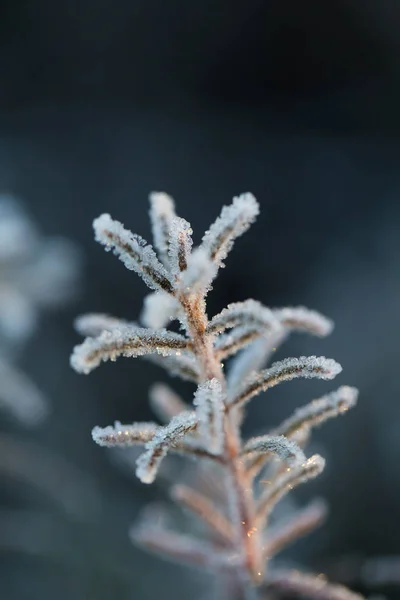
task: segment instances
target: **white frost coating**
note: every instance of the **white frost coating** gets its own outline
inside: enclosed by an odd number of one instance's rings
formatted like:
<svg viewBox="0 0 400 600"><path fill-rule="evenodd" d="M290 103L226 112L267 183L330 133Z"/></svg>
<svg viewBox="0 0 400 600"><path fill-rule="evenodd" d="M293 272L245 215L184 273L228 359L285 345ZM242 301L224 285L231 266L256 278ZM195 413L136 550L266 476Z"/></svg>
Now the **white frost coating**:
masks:
<svg viewBox="0 0 400 600"><path fill-rule="evenodd" d="M112 219L109 214L103 214L93 221L93 225L95 233L95 240L105 246L106 250L114 249L114 254L119 258L128 269L137 272L149 287L154 290L163 290L168 292L172 292L172 285L167 271L158 259L156 254L153 249L144 239L128 230L118 221Z"/></svg>
<svg viewBox="0 0 400 600"><path fill-rule="evenodd" d="M187 340L181 335L165 330L154 331L150 329L127 326L126 327L110 331L105 331L99 336L95 338L89 337L81 344L74 348L70 361L71 365L77 372L86 374L99 366L102 361L115 361L119 356L130 357L135 357L153 353L167 355L178 352L186 348Z"/></svg>
<svg viewBox="0 0 400 600"><path fill-rule="evenodd" d="M257 394L285 381L289 381L295 378L317 378L327 380L332 379L341 372L342 368L335 360L322 357L311 356L311 357L288 358L284 360L274 363L270 368L258 373L249 376L243 385L242 390L231 402L231 405L235 405L242 404Z"/></svg>
<svg viewBox="0 0 400 600"><path fill-rule="evenodd" d="M137 460L137 465L136 476L144 483L149 484L153 482L162 461L171 446L178 442L188 433L196 428L198 420L195 411L181 413L172 419L168 425L158 428L152 440L146 444L146 451Z"/></svg>
<svg viewBox="0 0 400 600"><path fill-rule="evenodd" d="M214 454L219 454L223 451L224 437L223 421L225 408L224 403L224 396L222 390L221 384L215 377L201 384L198 388L195 393L193 402L196 407L196 413L199 421L198 430L200 435L204 440L206 448Z"/></svg>
<svg viewBox="0 0 400 600"><path fill-rule="evenodd" d="M152 386L149 393L150 404L153 410L160 420L164 422L169 422L171 418L185 411L189 411L189 407L181 398L181 397L168 386L161 383L159 383Z"/></svg>
<svg viewBox="0 0 400 600"><path fill-rule="evenodd" d="M193 243L191 236L193 232L190 223L184 219L179 217L174 217L171 221L169 233L169 239L168 254L171 273L175 276L179 276L181 272L186 270Z"/></svg>
<svg viewBox="0 0 400 600"><path fill-rule="evenodd" d="M347 386L342 386L336 390L296 410L293 415L282 423L277 429L275 433L287 436L295 435L298 431L304 428L308 430L313 427L320 425L329 419L344 413L356 405L358 396L358 389Z"/></svg>
<svg viewBox="0 0 400 600"><path fill-rule="evenodd" d="M289 463L290 464L302 463L306 461L306 457L300 447L294 442L281 435L277 436L265 435L267 436L254 437L247 442L243 450L243 454L257 453L261 454L270 453L274 454L281 460Z"/></svg>
<svg viewBox="0 0 400 600"><path fill-rule="evenodd" d="M0 408L10 413L13 417L27 427L34 426L41 422L48 415L48 406L44 397L40 391L30 379L22 372L0 359Z"/></svg>
<svg viewBox="0 0 400 600"><path fill-rule="evenodd" d="M153 192L149 194L150 208L150 219L151 221L154 245L159 255L161 262L167 267L169 263L168 258L168 247L169 233L172 219L175 217L175 208L173 199L167 194L163 192Z"/></svg>
<svg viewBox="0 0 400 600"><path fill-rule="evenodd" d="M264 306L259 302L252 299L249 299L243 302L239 302L230 304L211 320L208 327L208 331L214 333L220 333L227 329L237 326L243 326L252 327L256 326L266 330L281 330L281 325L279 321L271 310Z"/></svg>
<svg viewBox="0 0 400 600"><path fill-rule="evenodd" d="M200 292L205 295L210 289L210 285L217 272L217 266L210 258L208 254L204 248L198 246L192 253L188 261L188 269L183 273L182 280L182 286L185 291L194 292Z"/></svg>
<svg viewBox="0 0 400 600"><path fill-rule="evenodd" d="M153 329L158 329L166 327L170 322L178 317L180 306L176 299L171 295L161 291L148 294L144 299L144 304L140 319L141 323L146 327L149 327Z"/></svg>
<svg viewBox="0 0 400 600"><path fill-rule="evenodd" d="M103 313L87 313L77 317L74 322L74 328L80 335L85 336L97 337L104 331L110 331L123 328L127 326L136 326L136 325L125 320Z"/></svg>
<svg viewBox="0 0 400 600"><path fill-rule="evenodd" d="M154 436L158 428L157 423L149 422L135 423L128 425L116 421L113 426L109 426L102 428L97 426L92 429L92 438L98 445L108 447L122 446L127 447L140 444L144 444L150 441Z"/></svg>
<svg viewBox="0 0 400 600"><path fill-rule="evenodd" d="M259 213L259 205L254 196L250 193L245 193L236 198L235 196L231 205L223 207L220 215L205 234L200 247L203 248L218 267L222 266L222 262L226 257L232 247L234 240L245 232L254 221Z"/></svg>
<svg viewBox="0 0 400 600"><path fill-rule="evenodd" d="M316 311L308 309L304 307L286 307L281 309L273 309L273 313L277 319L281 322L281 324L291 330L301 332L309 333L320 337L324 337L330 334L334 327L333 321Z"/></svg>

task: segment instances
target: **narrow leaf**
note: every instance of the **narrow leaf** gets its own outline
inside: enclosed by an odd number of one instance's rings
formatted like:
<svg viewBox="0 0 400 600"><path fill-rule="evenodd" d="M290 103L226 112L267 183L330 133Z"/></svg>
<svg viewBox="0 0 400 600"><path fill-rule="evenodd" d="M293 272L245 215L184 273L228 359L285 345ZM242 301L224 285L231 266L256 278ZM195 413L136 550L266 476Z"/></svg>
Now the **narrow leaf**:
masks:
<svg viewBox="0 0 400 600"><path fill-rule="evenodd" d="M141 526L132 528L130 532L130 537L133 542L151 552L162 555L170 561L193 566L199 568L214 571L218 571L224 568L230 569L238 565L238 560L234 555L225 553L221 549L210 544L187 535L177 533L159 528Z"/></svg>
<svg viewBox="0 0 400 600"><path fill-rule="evenodd" d="M224 332L226 329L238 326L249 327L258 327L264 330L280 330L281 326L279 321L271 310L261 304L253 299L250 299L243 302L239 302L230 304L211 320L207 328L207 333L218 334Z"/></svg>
<svg viewBox="0 0 400 600"><path fill-rule="evenodd" d="M186 220L179 217L174 217L171 222L169 236L169 243L168 254L171 273L175 276L179 276L181 272L185 271L188 266L188 262L193 242L191 236L192 232L191 225Z"/></svg>
<svg viewBox="0 0 400 600"><path fill-rule="evenodd" d="M242 405L247 402L254 396L282 382L291 380L295 378L317 378L326 380L333 379L337 374L341 372L341 367L335 360L322 357L311 356L311 357L289 358L275 363L268 369L250 376L246 380L240 393L232 399L230 406Z"/></svg>
<svg viewBox="0 0 400 600"><path fill-rule="evenodd" d="M174 500L200 519L208 526L213 535L217 535L219 539L224 543L231 543L234 536L231 523L226 518L216 507L211 500L198 492L185 485L176 485L172 488L171 495Z"/></svg>
<svg viewBox="0 0 400 600"><path fill-rule="evenodd" d="M215 341L215 348L220 360L223 360L236 353L261 336L263 331L254 325L250 325L248 326L241 326L234 328L231 332L220 335Z"/></svg>
<svg viewBox="0 0 400 600"><path fill-rule="evenodd" d="M278 436L264 435L266 436L255 437L249 440L244 447L242 451L243 455L254 454L275 454L280 460L291 464L302 463L306 461L306 458L303 452L297 444L282 435Z"/></svg>
<svg viewBox="0 0 400 600"><path fill-rule="evenodd" d="M99 445L109 447L121 446L128 447L133 445L144 444L152 440L158 428L157 424L152 422L135 423L128 425L121 424L119 421L115 421L114 426L108 426L104 428L96 426L92 431L92 439Z"/></svg>
<svg viewBox="0 0 400 600"><path fill-rule="evenodd" d="M283 473L274 478L269 482L265 482L265 487L258 501L257 508L257 520L260 528L263 526L269 515L277 503L292 489L305 482L318 476L323 470L325 465L325 461L320 455L314 455L300 465L296 465L288 469Z"/></svg>
<svg viewBox="0 0 400 600"><path fill-rule="evenodd" d="M312 428L320 425L329 419L344 413L356 405L358 394L358 389L346 386L341 386L339 389L324 396L296 410L293 416L284 421L273 433L290 437L296 434L299 430Z"/></svg>
<svg viewBox="0 0 400 600"><path fill-rule="evenodd" d="M94 221L93 225L95 233L95 239L103 245L109 250L113 249L114 253L124 264L128 269L137 272L149 287L154 290L162 290L169 293L173 293L173 287L167 271L158 259L152 247L144 239L124 228L120 222L112 219L109 214L103 214Z"/></svg>
<svg viewBox="0 0 400 600"><path fill-rule="evenodd" d="M150 216L152 227L154 245L161 261L167 267L169 263L168 256L169 234L172 220L175 216L175 212L174 201L170 196L163 192L153 192L149 195L150 207Z"/></svg>
<svg viewBox="0 0 400 600"><path fill-rule="evenodd" d="M224 415L225 411L224 398L220 382L214 378L203 383L199 386L194 396L194 404L199 423L198 428L199 435L204 439L205 446L213 453L218 454L222 453L224 442Z"/></svg>
<svg viewBox="0 0 400 600"><path fill-rule="evenodd" d="M194 430L197 426L198 421L195 412L184 412L173 418L167 426L158 428L152 440L146 444L146 451L137 459L137 477L144 483L153 483L160 465L170 447L179 442L185 435Z"/></svg>
<svg viewBox="0 0 400 600"><path fill-rule="evenodd" d="M316 500L304 509L297 510L292 514L282 523L278 523L276 526L267 528L267 535L263 551L265 560L269 560L289 545L303 537L322 524L326 517L327 513L326 503L321 500Z"/></svg>
<svg viewBox="0 0 400 600"><path fill-rule="evenodd" d="M181 335L164 330L156 331L149 329L126 326L126 327L110 331L105 331L99 336L95 338L88 337L82 344L75 347L70 360L72 366L77 372L86 374L99 366L102 361L115 361L119 356L136 357L152 353L157 354L167 355L179 352L187 347L187 340Z"/></svg>
<svg viewBox="0 0 400 600"><path fill-rule="evenodd" d="M127 326L136 326L136 324L127 322L128 321L102 313L87 313L77 317L74 322L74 328L80 335L85 336L97 337L104 331L111 331L115 329L120 329Z"/></svg>
<svg viewBox="0 0 400 600"><path fill-rule="evenodd" d="M254 221L259 213L259 206L253 195L249 193L245 193L238 197L235 197L231 205L223 207L221 214L211 226L204 236L200 247L204 249L217 267L221 266L223 261L232 247L234 240L245 232Z"/></svg>
<svg viewBox="0 0 400 600"><path fill-rule="evenodd" d="M284 327L291 331L303 332L322 337L329 335L332 331L334 326L332 321L316 311L308 309L304 307L286 307L281 309L273 309L273 314L280 322Z"/></svg>

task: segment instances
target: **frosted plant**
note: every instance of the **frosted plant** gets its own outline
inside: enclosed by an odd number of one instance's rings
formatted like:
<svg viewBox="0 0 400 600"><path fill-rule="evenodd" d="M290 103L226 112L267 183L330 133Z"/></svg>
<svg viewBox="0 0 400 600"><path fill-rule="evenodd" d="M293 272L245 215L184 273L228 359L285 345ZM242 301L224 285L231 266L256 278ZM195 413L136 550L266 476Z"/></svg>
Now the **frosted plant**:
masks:
<svg viewBox="0 0 400 600"><path fill-rule="evenodd" d="M77 250L73 244L62 238L48 238L42 237L20 206L11 196L0 194L0 382L0 407L26 426L32 426L41 421L48 411L45 399L42 394L23 372L16 368L14 364L17 352L21 349L22 345L33 333L36 326L40 309L64 304L76 292L79 269Z"/></svg>
<svg viewBox="0 0 400 600"><path fill-rule="evenodd" d="M171 497L204 524L207 534L199 538L161 527L152 510L131 533L132 539L148 550L163 554L171 559L211 571L227 588L230 600L258 598L281 592L317 600L356 600L362 597L341 586L330 584L321 576L274 568L273 558L285 547L321 523L327 510L322 502L315 502L280 523L271 524L271 516L277 503L296 487L318 476L326 463L320 455L307 456L305 449L313 428L353 407L357 399L357 390L345 386L297 410L294 415L264 435L247 440L242 440L241 427L247 403L255 396L283 382L298 378L332 380L342 369L333 359L313 356L286 359L264 368L272 352L292 331L305 332L322 337L330 333L333 324L319 313L301 307L271 310L252 300L232 304L210 320L206 312L206 296L235 239L247 230L260 211L257 201L249 192L234 199L205 234L200 245L192 250L191 224L175 215L174 201L164 193L152 193L149 198L155 248L105 213L94 221L95 238L122 261L127 268L139 274L153 292L146 300L140 324L104 315L91 314L78 318L78 331L88 336L72 353L71 364L78 373L89 373L104 361L125 357L148 356L174 374L193 381L197 386L192 403L186 403L164 384L157 384L151 391L151 406L165 424L139 423L93 428L93 440L104 447L144 445L136 465L136 474L143 483L152 484L167 453L177 453L199 461L219 489L218 495L180 484L172 488ZM182 333L174 333L166 328L173 319L179 319ZM225 375L225 360L237 355L228 365Z"/></svg>
<svg viewBox="0 0 400 600"><path fill-rule="evenodd" d="M74 244L63 238L42 237L19 203L10 195L0 193L0 408L26 426L35 426L46 416L48 409L44 396L32 381L14 365L24 343L34 333L40 310L46 308L53 308L66 303L76 293L80 269L78 252Z"/></svg>

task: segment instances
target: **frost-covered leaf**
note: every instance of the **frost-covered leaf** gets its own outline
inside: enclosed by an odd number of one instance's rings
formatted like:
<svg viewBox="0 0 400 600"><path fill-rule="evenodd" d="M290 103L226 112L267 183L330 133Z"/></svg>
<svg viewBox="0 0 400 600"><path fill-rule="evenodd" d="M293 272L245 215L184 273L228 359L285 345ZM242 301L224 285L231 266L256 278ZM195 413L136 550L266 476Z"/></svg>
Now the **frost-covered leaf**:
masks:
<svg viewBox="0 0 400 600"><path fill-rule="evenodd" d="M158 470L163 459L171 446L181 441L182 438L197 427L198 420L195 411L181 413L172 419L169 424L164 427L159 427L151 441L146 444L146 451L137 459L137 468L136 473L138 478L144 483L152 483L156 476Z"/></svg>
<svg viewBox="0 0 400 600"><path fill-rule="evenodd" d="M140 319L141 323L146 327L157 329L163 328L168 326L172 320L178 318L180 311L180 306L176 299L171 295L161 291L149 294L145 297L143 309Z"/></svg>
<svg viewBox="0 0 400 600"><path fill-rule="evenodd" d="M213 453L219 454L223 451L224 437L224 415L225 411L224 396L222 390L221 384L215 377L201 384L195 393L194 398L194 405L196 408L196 412L198 419L198 430L200 435L203 439L207 448Z"/></svg>
<svg viewBox="0 0 400 600"><path fill-rule="evenodd" d="M116 421L113 426L108 426L103 428L98 426L94 427L92 431L92 439L99 445L109 447L121 446L128 447L133 445L144 444L152 440L158 428L158 424L151 422L141 422L130 424L123 424L118 421Z"/></svg>
<svg viewBox="0 0 400 600"><path fill-rule="evenodd" d="M261 304L253 299L250 299L243 302L239 302L230 304L211 320L207 328L207 333L219 334L227 329L239 326L248 328L257 327L262 330L269 331L280 330L281 326L279 321L271 310Z"/></svg>
<svg viewBox="0 0 400 600"><path fill-rule="evenodd" d="M181 285L183 290L187 293L201 293L205 295L210 289L211 281L215 278L217 271L216 264L211 259L205 249L201 247L195 249L189 257L187 270L183 273Z"/></svg>
<svg viewBox="0 0 400 600"><path fill-rule="evenodd" d="M77 317L74 322L74 328L80 335L84 336L97 337L104 331L110 331L123 328L127 326L132 326L137 327L137 324L103 313L87 313Z"/></svg>
<svg viewBox="0 0 400 600"><path fill-rule="evenodd" d="M95 239L109 250L113 249L114 253L124 264L128 269L137 272L149 287L154 290L162 290L169 293L173 293L173 286L167 271L158 259L151 245L138 235L133 233L128 230L118 221L112 219L109 214L103 214L93 222L95 234Z"/></svg>
<svg viewBox="0 0 400 600"><path fill-rule="evenodd" d="M207 525L213 535L217 535L220 541L224 543L232 543L233 537L233 530L232 525L229 521L218 509L211 500L195 490L185 485L179 484L173 487L171 491L171 495L174 500L189 511L196 516Z"/></svg>
<svg viewBox="0 0 400 600"><path fill-rule="evenodd" d="M72 366L77 372L86 374L99 366L102 361L115 360L120 356L129 357L137 357L152 353L166 355L180 352L187 348L187 340L181 335L164 330L156 331L149 329L127 326L123 328L105 331L95 338L89 337L81 344L74 348L70 361Z"/></svg>
<svg viewBox="0 0 400 600"><path fill-rule="evenodd" d="M171 220L169 235L169 245L168 250L169 262L171 273L175 276L179 276L181 272L185 271L188 266L188 262L193 242L191 237L192 233L191 224L184 219L179 217L175 217Z"/></svg>
<svg viewBox="0 0 400 600"><path fill-rule="evenodd" d="M228 333L222 334L216 338L214 345L218 355L219 360L223 360L236 353L251 343L262 335L262 331L255 325L251 325L247 326L238 326Z"/></svg>
<svg viewBox="0 0 400 600"><path fill-rule="evenodd" d="M162 383L158 383L151 386L149 394L150 404L153 410L160 420L167 423L174 417L182 412L190 410L190 408L181 398L181 397L168 386Z"/></svg>
<svg viewBox="0 0 400 600"><path fill-rule="evenodd" d="M261 494L257 504L257 519L259 527L263 526L269 515L275 506L290 490L307 481L316 477L323 471L325 465L325 461L320 455L314 455L303 463L294 465L281 474L279 474L270 481L262 482L265 486Z"/></svg>
<svg viewBox="0 0 400 600"><path fill-rule="evenodd" d="M358 389L346 386L341 386L339 389L324 396L300 408L295 410L293 416L284 421L273 433L290 437L297 433L299 430L306 429L308 430L321 424L329 419L345 413L356 404L358 396Z"/></svg>
<svg viewBox="0 0 400 600"><path fill-rule="evenodd" d="M167 267L169 263L168 255L169 235L172 220L175 216L174 200L167 194L163 192L153 192L149 195L150 207L150 218L152 226L153 237L154 245L161 261Z"/></svg>
<svg viewBox="0 0 400 600"><path fill-rule="evenodd" d="M248 401L254 396L282 382L291 380L295 378L316 378L328 380L333 378L342 370L340 365L335 360L322 357L311 356L311 357L290 358L274 363L270 368L258 373L249 376L243 385L242 389L237 396L232 399L230 406L240 405Z"/></svg>
<svg viewBox="0 0 400 600"><path fill-rule="evenodd" d="M251 438L245 445L242 452L244 455L253 454L274 454L282 461L292 464L305 462L306 458L303 452L297 444L282 435L276 436L266 435L263 436Z"/></svg>
<svg viewBox="0 0 400 600"><path fill-rule="evenodd" d="M350 590L343 586L329 583L323 574L311 574L279 569L269 574L265 587L265 591L274 591L292 597L304 598L308 600L364 600L363 596Z"/></svg>
<svg viewBox="0 0 400 600"><path fill-rule="evenodd" d="M220 215L210 228L204 235L200 248L204 249L210 258L218 268L221 266L223 261L232 247L234 240L245 232L254 221L259 213L259 206L253 195L249 193L246 193L234 198L232 204L228 206L224 206Z"/></svg>
<svg viewBox="0 0 400 600"><path fill-rule="evenodd" d="M263 552L266 560L268 560L280 552L287 546L306 535L323 523L327 515L327 507L324 501L319 499L314 501L308 506L302 509L297 510L282 521L271 527L268 527Z"/></svg>
<svg viewBox="0 0 400 600"><path fill-rule="evenodd" d="M317 311L308 309L304 307L287 307L279 309L273 309L273 313L284 327L291 331L303 332L315 335L319 337L324 337L328 335L332 332L334 326L332 321Z"/></svg>

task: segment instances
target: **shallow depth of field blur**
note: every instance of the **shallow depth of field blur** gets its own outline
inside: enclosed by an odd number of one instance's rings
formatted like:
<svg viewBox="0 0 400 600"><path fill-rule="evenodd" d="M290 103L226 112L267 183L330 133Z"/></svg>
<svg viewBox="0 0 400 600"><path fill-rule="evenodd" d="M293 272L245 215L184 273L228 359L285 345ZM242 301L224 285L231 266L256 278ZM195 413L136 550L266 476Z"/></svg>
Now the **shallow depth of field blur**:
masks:
<svg viewBox="0 0 400 600"><path fill-rule="evenodd" d="M91 222L99 213L108 212L147 239L150 235L147 196L151 190L165 190L175 198L178 212L192 223L196 242L234 194L251 190L261 204L261 216L247 234L238 240L208 299L210 315L232 302L252 297L269 306L306 305L332 317L337 327L327 340L294 336L277 357L322 354L339 360L344 370L335 383L291 382L252 402L245 430L257 434L290 414L296 406L346 383L361 389L357 409L317 430L313 449L328 458L325 474L293 495L300 504L315 496L325 496L332 510L327 524L285 554L289 562L325 572L368 593L386 593L388 598L399 598L400 584L365 587L359 581L360 563L371 557L398 555L400 567L400 388L398 372L400 327L400 97L399 6L390 0L309 2L252 0L193 2L128 0L108 1L1 0L0 5L0 192L17 198L43 238L60 236L74 242L74 273L65 303L40 307L37 325L28 340L1 346L0 357L27 375L48 399L49 416L33 428L1 411L0 560L0 598L7 600L118 600L197 599L207 587L203 576L150 557L131 546L126 533L144 502L168 499L166 485L142 486L133 476L131 468L91 442L92 426L152 418L146 392L154 380L168 381L168 375L149 363L127 358L103 366L88 376L79 376L69 368L69 353L79 339L72 326L75 314L96 310L135 320L147 291L142 281L93 241ZM169 381L189 399L193 388L175 379Z"/></svg>

